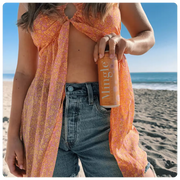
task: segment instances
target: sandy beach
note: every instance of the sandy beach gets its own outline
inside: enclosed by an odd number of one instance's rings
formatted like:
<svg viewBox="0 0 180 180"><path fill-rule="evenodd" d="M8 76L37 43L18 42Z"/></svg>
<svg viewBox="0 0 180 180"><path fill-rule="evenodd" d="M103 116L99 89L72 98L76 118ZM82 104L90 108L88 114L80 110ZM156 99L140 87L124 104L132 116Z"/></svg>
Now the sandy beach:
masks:
<svg viewBox="0 0 180 180"><path fill-rule="evenodd" d="M138 131L140 135L140 145L147 153L148 157L148 161L153 165L155 170L158 177L175 177L177 174L177 91L158 90L138 89L134 89L135 99L135 111L134 124ZM3 143L3 175L7 177L14 177L9 171L8 167L4 160L5 155L6 151L7 135L9 120L11 103L12 85L12 81L3 81ZM84 177L82 166L78 177Z"/></svg>

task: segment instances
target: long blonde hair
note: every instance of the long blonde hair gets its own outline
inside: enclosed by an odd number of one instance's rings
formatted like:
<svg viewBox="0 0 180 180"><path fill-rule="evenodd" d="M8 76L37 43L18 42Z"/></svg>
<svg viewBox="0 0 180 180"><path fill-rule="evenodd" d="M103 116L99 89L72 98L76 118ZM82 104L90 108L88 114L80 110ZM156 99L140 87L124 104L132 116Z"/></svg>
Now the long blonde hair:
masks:
<svg viewBox="0 0 180 180"><path fill-rule="evenodd" d="M50 16L53 14L58 14L57 6L59 6L59 3L28 3L28 8L27 12L25 12L17 22L17 26L21 26L24 29L31 29L29 30L33 31L33 23L37 16L40 12L41 11L42 13L47 15ZM83 3L84 7L83 8L83 13L85 17L89 20L89 14L90 10L92 11L92 15L95 17L97 17L98 12L100 15L100 19L103 21L108 11L112 6L115 3Z"/></svg>

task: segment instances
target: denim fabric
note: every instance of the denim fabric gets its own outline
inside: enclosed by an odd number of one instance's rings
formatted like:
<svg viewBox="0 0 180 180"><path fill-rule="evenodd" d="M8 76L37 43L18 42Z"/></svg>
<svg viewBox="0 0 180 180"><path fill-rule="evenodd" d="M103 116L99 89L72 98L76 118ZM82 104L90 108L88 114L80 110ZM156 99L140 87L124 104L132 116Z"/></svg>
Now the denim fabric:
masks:
<svg viewBox="0 0 180 180"><path fill-rule="evenodd" d="M110 154L109 143L108 135L110 130L110 112L111 108L105 108L99 105L99 86L98 82L93 82L91 83L66 83L66 95L63 106L63 120L62 125L61 136L53 177L76 177L79 171L78 158L81 160L84 172L86 177L122 177L122 174L113 155Z"/></svg>

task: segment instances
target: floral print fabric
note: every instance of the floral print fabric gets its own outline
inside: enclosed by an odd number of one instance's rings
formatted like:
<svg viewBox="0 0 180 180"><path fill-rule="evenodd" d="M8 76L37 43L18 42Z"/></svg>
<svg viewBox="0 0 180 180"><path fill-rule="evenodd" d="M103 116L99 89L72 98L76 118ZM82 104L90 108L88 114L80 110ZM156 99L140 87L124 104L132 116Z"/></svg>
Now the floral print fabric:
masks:
<svg viewBox="0 0 180 180"><path fill-rule="evenodd" d="M115 3L103 23L99 18L95 18L90 15L90 22L86 20L82 14L83 3L73 3L76 8L76 12L70 20L65 14L64 10L67 4L57 7L61 15L58 19L54 19L40 13L34 22L34 31L31 33L34 43L38 48L39 53L38 66L35 76L27 92L23 108L21 122L20 135L24 143L26 158L26 177L52 177L55 165L59 143L61 132L63 103L65 95L65 88L67 72L67 61L70 23L78 30L96 42L104 36L113 32L119 36L121 27L121 21L118 3ZM143 176L145 168L147 164L147 154L138 146L139 138L139 134L133 125L134 111L134 98L131 80L126 58L119 60L118 68L119 66L120 94L121 106L111 109L110 122L109 144L111 152L114 156L118 164L121 171L125 177L130 177Z"/></svg>

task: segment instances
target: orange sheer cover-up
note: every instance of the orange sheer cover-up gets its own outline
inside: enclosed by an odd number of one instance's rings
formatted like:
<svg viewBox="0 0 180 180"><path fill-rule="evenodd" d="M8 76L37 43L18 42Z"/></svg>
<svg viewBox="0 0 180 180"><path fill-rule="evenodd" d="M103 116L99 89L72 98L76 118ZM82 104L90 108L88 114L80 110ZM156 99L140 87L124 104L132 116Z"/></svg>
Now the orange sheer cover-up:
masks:
<svg viewBox="0 0 180 180"><path fill-rule="evenodd" d="M35 20L33 26L34 30L31 34L34 43L38 48L39 53L38 66L35 76L27 92L24 102L21 121L20 133L20 137L23 141L25 149L26 161L26 177L52 177L55 165L60 138L61 133L62 121L63 102L65 97L65 88L67 72L67 66L68 46L70 22L78 30L96 42L105 35L112 33L120 34L121 24L121 18L118 3L115 3L109 12L104 22L101 22L99 18L94 18L90 13L90 22L82 15L83 3L73 3L76 8L76 12L70 20L64 12L67 4L57 7L61 15L57 20L41 13L38 16ZM120 85L120 92L121 106L111 109L110 120L110 126L109 141L110 151L114 156L124 177L139 177L144 175L145 166L147 165L147 154L138 146L139 140L139 134L133 125L134 111L134 98L131 80L126 58L124 57L118 62Z"/></svg>

